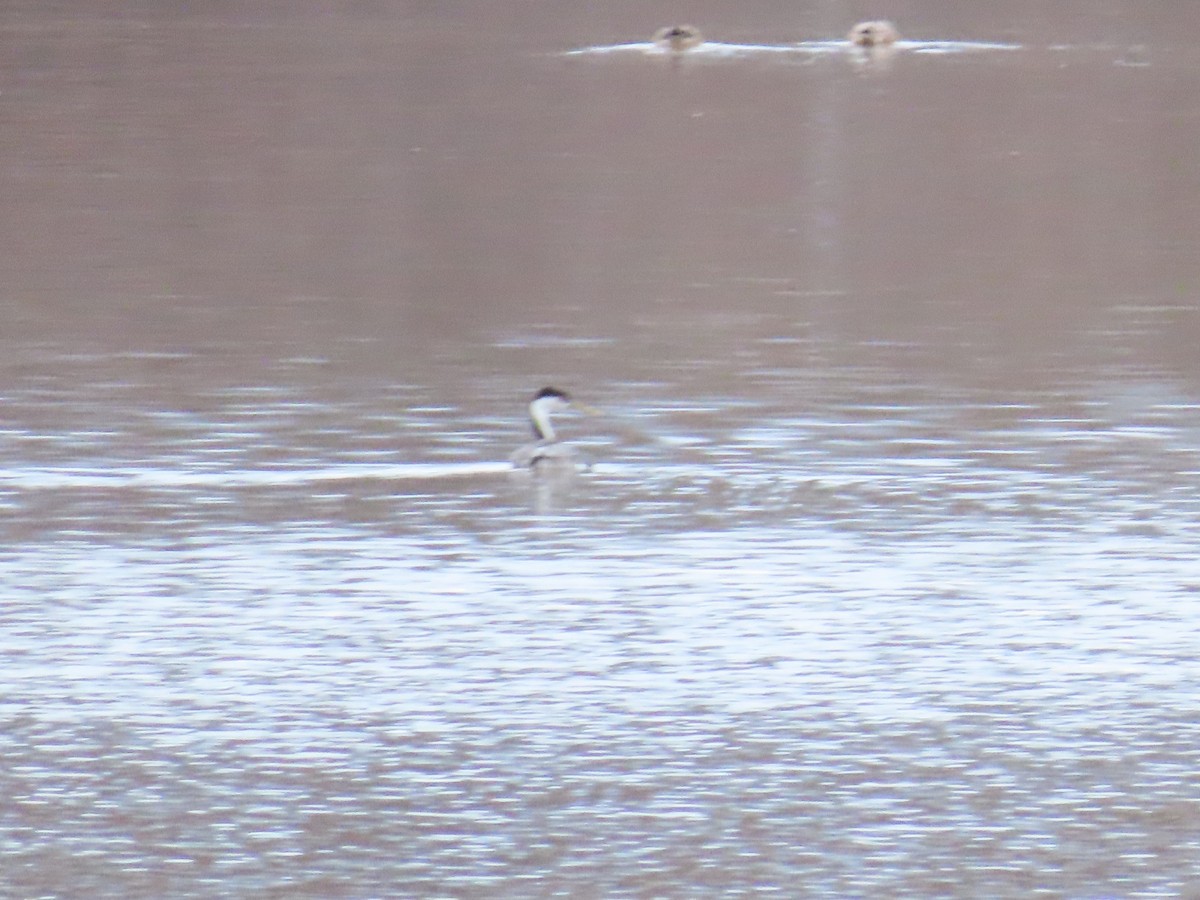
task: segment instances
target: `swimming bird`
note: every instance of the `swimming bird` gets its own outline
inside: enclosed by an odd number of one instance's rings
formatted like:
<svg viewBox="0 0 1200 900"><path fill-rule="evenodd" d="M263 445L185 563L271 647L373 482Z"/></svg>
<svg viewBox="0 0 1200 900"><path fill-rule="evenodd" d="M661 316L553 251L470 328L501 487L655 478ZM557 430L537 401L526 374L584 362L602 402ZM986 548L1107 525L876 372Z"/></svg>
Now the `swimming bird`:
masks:
<svg viewBox="0 0 1200 900"><path fill-rule="evenodd" d="M699 30L690 25L665 26L654 33L652 42L661 49L679 53L696 47L703 43L704 39Z"/></svg>
<svg viewBox="0 0 1200 900"><path fill-rule="evenodd" d="M577 401L573 401L569 394L554 387L544 387L531 399L528 409L532 429L537 441L521 447L512 454L511 461L515 467L537 469L543 466L568 469L574 468L574 451L572 447L559 441L551 420L553 414L571 409L586 413L594 412L591 408Z"/></svg>
<svg viewBox="0 0 1200 900"><path fill-rule="evenodd" d="M852 44L863 47L871 47L894 44L899 38L899 34L895 25L889 21L883 20L874 20L856 23L848 33L847 38Z"/></svg>

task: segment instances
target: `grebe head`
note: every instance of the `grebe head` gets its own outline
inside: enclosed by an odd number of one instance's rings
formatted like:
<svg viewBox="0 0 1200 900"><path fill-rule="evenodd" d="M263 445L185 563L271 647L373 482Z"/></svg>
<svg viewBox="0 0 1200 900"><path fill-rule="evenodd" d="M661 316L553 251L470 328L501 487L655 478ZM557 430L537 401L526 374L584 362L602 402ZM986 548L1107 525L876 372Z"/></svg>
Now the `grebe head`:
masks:
<svg viewBox="0 0 1200 900"><path fill-rule="evenodd" d="M531 423L534 433L538 440L552 442L557 439L551 421L552 414L563 411L570 408L572 401L569 394L553 387L545 387L534 396L529 405L529 411Z"/></svg>
<svg viewBox="0 0 1200 900"><path fill-rule="evenodd" d="M699 30L689 24L663 27L655 33L652 39L654 44L662 49L666 49L676 52L682 52L700 45L704 39Z"/></svg>
<svg viewBox="0 0 1200 900"><path fill-rule="evenodd" d="M852 44L863 47L872 47L892 44L899 39L899 34L895 25L889 21L883 20L875 20L856 23L848 33L847 38Z"/></svg>

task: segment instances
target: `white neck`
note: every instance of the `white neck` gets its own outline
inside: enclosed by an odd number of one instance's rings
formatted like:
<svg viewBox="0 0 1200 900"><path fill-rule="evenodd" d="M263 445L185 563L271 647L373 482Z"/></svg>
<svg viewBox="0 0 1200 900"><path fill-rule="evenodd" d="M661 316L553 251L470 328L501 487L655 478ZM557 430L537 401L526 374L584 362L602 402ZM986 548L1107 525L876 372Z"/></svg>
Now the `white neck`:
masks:
<svg viewBox="0 0 1200 900"><path fill-rule="evenodd" d="M556 435L551 422L550 413L550 407L552 403L558 403L557 398L545 397L532 401L529 408L531 421L535 432L540 440L551 442L556 440Z"/></svg>

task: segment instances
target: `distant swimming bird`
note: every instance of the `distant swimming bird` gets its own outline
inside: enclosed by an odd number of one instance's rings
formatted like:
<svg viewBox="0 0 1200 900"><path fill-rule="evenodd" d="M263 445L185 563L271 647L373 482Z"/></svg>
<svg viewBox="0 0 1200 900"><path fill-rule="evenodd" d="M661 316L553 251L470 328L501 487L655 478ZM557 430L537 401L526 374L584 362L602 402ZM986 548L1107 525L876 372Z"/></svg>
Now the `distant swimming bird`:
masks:
<svg viewBox="0 0 1200 900"><path fill-rule="evenodd" d="M551 420L552 415L572 408L585 413L594 412L591 408L577 401L573 401L568 393L552 387L545 387L536 394L529 404L529 417L536 442L521 447L511 455L512 464L519 468L537 468L543 465L565 468L574 468L574 451L572 447L559 441Z"/></svg>
<svg viewBox="0 0 1200 900"><path fill-rule="evenodd" d="M848 33L847 38L852 44L863 47L871 47L894 44L899 38L899 34L895 25L889 21L883 20L874 20L857 23Z"/></svg>
<svg viewBox="0 0 1200 900"><path fill-rule="evenodd" d="M652 40L657 47L679 53L696 47L703 43L704 39L698 29L689 25L678 25L661 28L654 34Z"/></svg>

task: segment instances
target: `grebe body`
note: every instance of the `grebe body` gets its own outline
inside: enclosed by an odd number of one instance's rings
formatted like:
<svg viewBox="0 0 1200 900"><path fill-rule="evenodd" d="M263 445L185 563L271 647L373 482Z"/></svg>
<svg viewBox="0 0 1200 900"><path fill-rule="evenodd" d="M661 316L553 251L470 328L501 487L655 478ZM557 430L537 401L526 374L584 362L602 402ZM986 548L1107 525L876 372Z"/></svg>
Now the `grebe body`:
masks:
<svg viewBox="0 0 1200 900"><path fill-rule="evenodd" d="M661 28L654 34L652 41L659 48L679 53L692 49L703 43L704 38L698 29L689 25L678 25Z"/></svg>
<svg viewBox="0 0 1200 900"><path fill-rule="evenodd" d="M862 47L874 47L894 44L899 38L899 34L895 25L889 21L883 20L874 20L857 23L849 32L847 38L852 44Z"/></svg>

